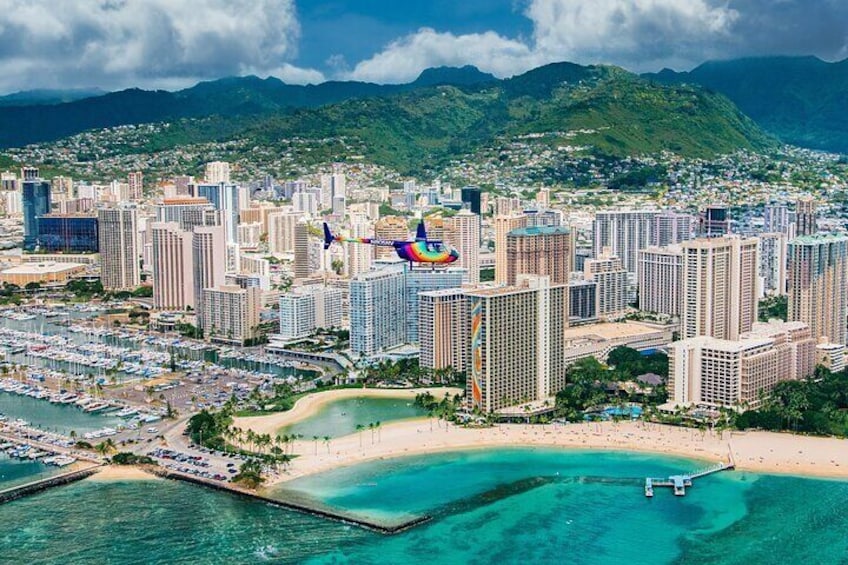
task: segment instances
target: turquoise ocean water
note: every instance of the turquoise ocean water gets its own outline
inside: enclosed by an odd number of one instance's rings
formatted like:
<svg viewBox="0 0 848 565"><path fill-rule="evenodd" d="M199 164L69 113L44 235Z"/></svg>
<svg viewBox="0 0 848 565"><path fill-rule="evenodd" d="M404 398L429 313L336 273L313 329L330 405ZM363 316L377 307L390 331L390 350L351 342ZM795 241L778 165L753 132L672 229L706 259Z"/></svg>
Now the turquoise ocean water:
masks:
<svg viewBox="0 0 848 565"><path fill-rule="evenodd" d="M414 405L411 400L391 398L360 397L336 400L325 404L312 416L281 430L282 434L302 434L307 440L317 435L320 439L327 435L333 438L340 437L356 432L357 425L364 425L363 437L365 442L370 441L370 431L367 425L379 422L386 424L386 422L425 416L427 411Z"/></svg>
<svg viewBox="0 0 848 565"><path fill-rule="evenodd" d="M397 563L482 564L486 563L665 564L848 563L848 483L739 473L724 473L700 480L681 499L659 488L651 501L642 496L642 480L645 475L663 475L698 468L704 463L628 453L555 451L544 449L504 449L442 454L370 463L296 481L288 487L322 502L376 517L426 513L433 516L432 522L395 536L381 535L173 481L82 482L0 506L0 561L14 563Z"/></svg>

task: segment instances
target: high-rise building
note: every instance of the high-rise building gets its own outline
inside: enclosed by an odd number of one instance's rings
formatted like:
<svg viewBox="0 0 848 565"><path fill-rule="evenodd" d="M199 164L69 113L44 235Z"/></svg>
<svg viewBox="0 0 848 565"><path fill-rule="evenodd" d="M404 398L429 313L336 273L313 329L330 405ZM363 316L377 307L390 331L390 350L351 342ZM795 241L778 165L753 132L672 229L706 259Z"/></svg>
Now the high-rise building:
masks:
<svg viewBox="0 0 848 565"><path fill-rule="evenodd" d="M181 230L190 231L198 225L216 225L221 224L220 213L206 198L184 197L165 199L156 206L156 222L175 222L179 224ZM217 219L212 221L213 216Z"/></svg>
<svg viewBox="0 0 848 565"><path fill-rule="evenodd" d="M195 227L192 236L192 260L195 307L196 312L204 312L203 298L205 290L225 283L226 261L226 245L223 226L209 226L207 227ZM200 316L197 322L203 323L204 317Z"/></svg>
<svg viewBox="0 0 848 565"><path fill-rule="evenodd" d="M139 231L137 209L133 206L119 206L112 208L102 208L98 210L98 220L99 244L101 264L101 282L105 290L112 291L120 291L133 290L141 284L139 258L140 260Z"/></svg>
<svg viewBox="0 0 848 565"><path fill-rule="evenodd" d="M472 186L468 186L461 189L461 200L463 204L466 204L470 212L479 216L481 213L481 196L482 192L480 188Z"/></svg>
<svg viewBox="0 0 848 565"><path fill-rule="evenodd" d="M404 344L406 337L406 289L404 265L397 265L361 274L351 280L350 287L350 336L351 350L354 356L370 357L380 352Z"/></svg>
<svg viewBox="0 0 848 565"><path fill-rule="evenodd" d="M353 243L344 243L346 258L345 263L347 271L347 276L352 278L362 273L368 272L371 268L373 252L370 247L371 246ZM363 238L372 236L371 226L367 219L363 216L351 216L350 236L356 238Z"/></svg>
<svg viewBox="0 0 848 565"><path fill-rule="evenodd" d="M51 212L51 187L50 183L37 177L38 169L25 168L24 172L25 176L22 185L22 199L24 226L24 240L23 247L25 251L31 251L36 248L39 232L37 219Z"/></svg>
<svg viewBox="0 0 848 565"><path fill-rule="evenodd" d="M405 277L406 281L406 342L414 344L419 343L419 293L447 289L460 288L466 273L464 269L454 268L431 269L426 267L416 268L406 269Z"/></svg>
<svg viewBox="0 0 848 565"><path fill-rule="evenodd" d="M813 375L816 359L816 342L807 325L796 322L771 324L755 324L751 331L742 335L741 339L733 341L704 336L686 339L672 343L669 348L669 389L671 402L679 406L694 404L729 407L758 407L779 382L805 378Z"/></svg>
<svg viewBox="0 0 848 565"><path fill-rule="evenodd" d="M236 285L222 285L217 287L204 289L202 301L203 309L200 313L203 320L204 335L213 341L240 345L259 336L260 315L261 307L261 290L257 287L242 288Z"/></svg>
<svg viewBox="0 0 848 565"><path fill-rule="evenodd" d="M319 200L314 192L303 190L294 193L292 197L292 205L295 210L315 217L318 213L319 207Z"/></svg>
<svg viewBox="0 0 848 565"><path fill-rule="evenodd" d="M398 216L384 216L376 221L374 227L374 237L377 239L387 240L391 241L396 240L400 241L409 239L409 232L406 220L402 217ZM373 249L374 259L390 259L396 257L396 253L394 249L390 247L375 247Z"/></svg>
<svg viewBox="0 0 848 565"><path fill-rule="evenodd" d="M617 318L623 315L627 306L628 284L628 274L620 258L606 249L596 259L589 259L585 260L584 275L586 280L594 282L596 286L597 305L596 312L599 317L609 319Z"/></svg>
<svg viewBox="0 0 848 565"><path fill-rule="evenodd" d="M759 254L759 273L762 280L762 292L766 295L785 295L787 291L787 238L782 232L758 234L760 247Z"/></svg>
<svg viewBox="0 0 848 565"><path fill-rule="evenodd" d="M811 197L804 197L798 199L796 203L796 236L801 237L815 234L818 230L817 225L817 202Z"/></svg>
<svg viewBox="0 0 848 565"><path fill-rule="evenodd" d="M723 237L730 234L730 219L726 207L719 205L713 205L705 208L701 218L701 226L700 235L705 238L718 237Z"/></svg>
<svg viewBox="0 0 848 565"><path fill-rule="evenodd" d="M300 279L308 277L312 271L310 257L309 232L309 224L305 218L300 218L297 222L294 229L294 256L293 275L295 279Z"/></svg>
<svg viewBox="0 0 848 565"><path fill-rule="evenodd" d="M730 237L701 238L682 243L683 257L681 295L681 334L683 338L706 336L729 340L737 340L742 333L750 330L757 317L759 296L758 259L758 242L756 238Z"/></svg>
<svg viewBox="0 0 848 565"><path fill-rule="evenodd" d="M589 281L584 279L580 276L575 276L568 283L569 296L568 309L568 326L586 324L598 321L598 301L597 290L598 286L595 281Z"/></svg>
<svg viewBox="0 0 848 565"><path fill-rule="evenodd" d="M98 239L98 222L96 217L89 214L56 214L52 213L38 217L38 234L37 245L40 251L51 253L95 253L99 250Z"/></svg>
<svg viewBox="0 0 848 565"><path fill-rule="evenodd" d="M217 161L215 162L206 163L204 177L206 182L211 184L230 183L230 163Z"/></svg>
<svg viewBox="0 0 848 565"><path fill-rule="evenodd" d="M507 285L514 286L517 282L518 277L522 274L544 275L550 277L551 284L565 284L569 282L571 273L574 269L575 235L569 228L540 226L515 229L507 234L506 241Z"/></svg>
<svg viewBox="0 0 848 565"><path fill-rule="evenodd" d="M192 261L192 234L181 229L177 222L153 222L150 227L152 233L153 287L154 308L158 310L183 310L190 306L193 308L195 303Z"/></svg>
<svg viewBox="0 0 848 565"><path fill-rule="evenodd" d="M306 285L280 297L280 333L283 339L296 339L306 337L314 333L317 328L327 329L342 326L342 301L343 293L341 289L320 285Z"/></svg>
<svg viewBox="0 0 848 565"><path fill-rule="evenodd" d="M470 331L470 320L469 301L462 289L453 288L420 293L419 326L420 350L420 367L435 370L450 368L458 372L466 372L470 367L469 341Z"/></svg>
<svg viewBox="0 0 848 565"><path fill-rule="evenodd" d="M298 221L303 217L303 213L292 211L286 212L277 212L268 215L268 245L270 253L292 253L294 250L295 228Z"/></svg>
<svg viewBox="0 0 848 565"><path fill-rule="evenodd" d="M137 201L143 199L143 173L139 171L128 173L128 195L130 200Z"/></svg>
<svg viewBox="0 0 848 565"><path fill-rule="evenodd" d="M479 258L481 229L480 224L480 216L464 208L449 220L450 238L448 242L454 246L459 253L459 258L455 265L466 270L466 277L464 281L471 284L478 284L480 280L480 265Z"/></svg>
<svg viewBox="0 0 848 565"><path fill-rule="evenodd" d="M522 276L517 287L501 287L471 290L466 293L470 300L471 326L471 373L467 381L467 397L472 407L489 413L526 402L549 399L565 386L564 333L567 323L565 316L568 289L565 285L551 286L548 277Z"/></svg>
<svg viewBox="0 0 848 565"><path fill-rule="evenodd" d="M508 277L507 242L507 234L514 230L526 227L527 223L527 219L524 215L518 214L511 214L507 215L498 215L493 219L495 234L495 282L498 284L507 284ZM499 200L504 197L498 197Z"/></svg>
<svg viewBox="0 0 848 565"><path fill-rule="evenodd" d="M656 247L664 247L677 244L692 239L694 235L696 224L695 219L691 215L668 211L663 211L655 215L651 246Z"/></svg>
<svg viewBox="0 0 848 565"><path fill-rule="evenodd" d="M785 204L767 204L764 209L764 226L763 231L766 233L780 233L789 236L790 216L788 208Z"/></svg>
<svg viewBox="0 0 848 565"><path fill-rule="evenodd" d="M595 257L599 257L605 248L609 249L611 253L621 259L623 265L629 276L628 281L629 285L627 299L633 302L636 298L636 286L638 279L638 252L651 245L654 238L655 219L659 212L652 210L624 210L620 211L606 211L596 212L593 224L593 252Z"/></svg>
<svg viewBox="0 0 848 565"><path fill-rule="evenodd" d="M664 247L650 247L641 251L639 255L640 262L639 271L639 310L673 316L681 316L681 299L682 265L683 259L682 248L678 245Z"/></svg>
<svg viewBox="0 0 848 565"><path fill-rule="evenodd" d="M848 314L848 236L834 234L818 234L799 237L789 243L789 284L788 319L804 322L811 328L813 337L826 340L834 344L845 345L848 341L846 334L846 318Z"/></svg>

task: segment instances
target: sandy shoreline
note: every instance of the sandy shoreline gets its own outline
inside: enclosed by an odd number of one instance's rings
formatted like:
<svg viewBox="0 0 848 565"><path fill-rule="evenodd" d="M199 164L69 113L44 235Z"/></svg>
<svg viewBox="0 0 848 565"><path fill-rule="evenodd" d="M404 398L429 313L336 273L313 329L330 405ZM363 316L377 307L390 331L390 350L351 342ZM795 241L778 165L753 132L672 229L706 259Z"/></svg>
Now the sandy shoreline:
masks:
<svg viewBox="0 0 848 565"><path fill-rule="evenodd" d="M233 425L243 429L251 429L257 433L275 435L282 428L307 418L318 412L323 405L337 400L360 397L383 398L404 398L413 400L417 394L429 392L437 398L442 398L447 391L451 396L462 393L461 389L455 388L382 389L370 388L347 388L324 391L308 395L298 399L291 410L264 416L240 417L235 418Z"/></svg>
<svg viewBox="0 0 848 565"><path fill-rule="evenodd" d="M536 447L593 450L631 451L676 456L710 462L729 461L731 453L738 470L769 474L787 474L799 476L848 479L848 440L821 438L764 432L725 432L723 436L691 429L639 422L525 426L521 424L505 425L482 429L472 429L450 426L446 430L443 423L427 420L417 420L388 424L382 430L380 440L376 434L372 443L370 431L332 440L327 449L321 445L316 456L313 442L296 441L294 452L298 454L288 472L273 480L271 484L283 483L297 478L368 461L443 452L485 448Z"/></svg>
<svg viewBox="0 0 848 565"><path fill-rule="evenodd" d="M159 477L145 471L139 467L131 465L108 465L101 468L101 470L91 476L86 480L93 481L136 481L141 480L145 481L152 480L159 480Z"/></svg>

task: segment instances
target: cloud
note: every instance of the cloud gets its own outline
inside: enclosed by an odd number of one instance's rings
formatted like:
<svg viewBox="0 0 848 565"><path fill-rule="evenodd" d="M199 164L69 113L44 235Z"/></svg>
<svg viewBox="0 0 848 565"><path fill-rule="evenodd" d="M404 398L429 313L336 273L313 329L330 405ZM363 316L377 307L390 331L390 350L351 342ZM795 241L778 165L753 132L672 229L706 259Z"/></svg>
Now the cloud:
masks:
<svg viewBox="0 0 848 565"><path fill-rule="evenodd" d="M116 88L134 85L189 84L197 80L248 73L265 74L279 72L291 80L315 81L324 78L316 71L294 67L290 62L296 56L300 29L293 0L193 0L187 3L168 0L90 0L80 2L47 0L0 0L0 91L28 87L61 87L93 85Z"/></svg>
<svg viewBox="0 0 848 565"><path fill-rule="evenodd" d="M848 56L848 3L839 0L529 0L523 13L533 24L532 37L514 39L491 32L457 35L425 28L389 43L380 52L356 65L346 78L387 82L400 82L412 79L426 67L471 64L501 77L512 75L542 64L565 60L584 64L605 63L618 65L639 72L659 69L663 67L690 68L709 59L775 54L813 54L832 59Z"/></svg>

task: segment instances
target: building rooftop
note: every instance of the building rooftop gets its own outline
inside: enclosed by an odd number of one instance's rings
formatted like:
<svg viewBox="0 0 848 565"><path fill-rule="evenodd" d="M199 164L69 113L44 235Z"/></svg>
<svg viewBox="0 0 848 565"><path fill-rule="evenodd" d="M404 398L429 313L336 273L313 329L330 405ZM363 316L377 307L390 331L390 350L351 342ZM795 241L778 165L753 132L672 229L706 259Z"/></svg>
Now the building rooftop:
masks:
<svg viewBox="0 0 848 565"><path fill-rule="evenodd" d="M790 244L795 245L815 245L825 243L831 243L844 242L848 241L848 235L841 233L816 233L818 234L805 235L797 238L790 241Z"/></svg>
<svg viewBox="0 0 848 565"><path fill-rule="evenodd" d="M565 340L573 340L583 338L601 340L610 340L641 336L664 331L661 326L637 322L628 321L626 322L619 322L603 323L569 328L565 330Z"/></svg>
<svg viewBox="0 0 848 565"><path fill-rule="evenodd" d="M508 233L508 236L521 237L564 234L566 235L571 233L569 228L560 226L532 226L530 227L520 228L513 230Z"/></svg>
<svg viewBox="0 0 848 565"><path fill-rule="evenodd" d="M41 263L26 263L3 270L1 274L18 275L38 275L56 273L61 273L67 271L82 269L85 265L78 263L69 263L43 262Z"/></svg>

